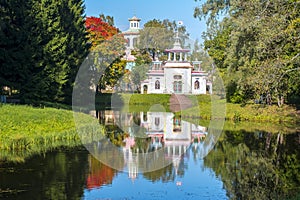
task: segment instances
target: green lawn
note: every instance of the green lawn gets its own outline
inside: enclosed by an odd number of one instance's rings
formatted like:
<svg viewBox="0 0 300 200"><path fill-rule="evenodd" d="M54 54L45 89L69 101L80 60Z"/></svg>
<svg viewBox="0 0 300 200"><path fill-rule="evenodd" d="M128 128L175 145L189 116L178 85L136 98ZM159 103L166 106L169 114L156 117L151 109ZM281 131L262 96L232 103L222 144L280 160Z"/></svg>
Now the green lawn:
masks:
<svg viewBox="0 0 300 200"><path fill-rule="evenodd" d="M299 123L299 115L297 115L296 108L292 106L286 105L280 108L276 105L269 106L265 106L258 104L248 104L244 105L238 104L226 103L226 101L215 96L203 95L198 95L196 96L192 95L188 97L195 103L193 104L198 106L187 109L175 114L179 115L183 115L187 117L199 117L202 119L208 119L221 117L225 116L226 120L233 121L243 121L262 122L281 123L285 122L290 123ZM166 111L169 111L169 101L170 95L164 94L122 94L120 99L122 99L127 110L132 111L148 111L153 105L158 104L164 107ZM224 114L224 109L226 109L226 113Z"/></svg>
<svg viewBox="0 0 300 200"><path fill-rule="evenodd" d="M0 159L4 160L5 156L9 160L11 155L20 154L20 160L23 154L39 153L54 148L62 146L76 146L81 145L81 139L76 130L74 121L73 112L69 110L58 109L54 108L37 108L29 106L19 105L10 105L6 104L4 105L0 105L0 148L1 152ZM77 121L80 121L79 127L86 128L90 125L91 120L97 122L97 120L88 115L76 113Z"/></svg>
<svg viewBox="0 0 300 200"><path fill-rule="evenodd" d="M54 108L39 108L23 105L18 105L0 104L0 160L12 160L12 158L17 161L24 159L28 155L44 152L50 149L65 146L71 147L81 145L83 140L86 144L97 137L101 137L104 132L99 125L98 121L92 117L88 115L80 113L76 113L76 125L82 130L79 135L76 130L73 111ZM199 105L185 110L175 115L181 115L182 119L201 125L208 125L209 121L212 117L217 118L222 116L223 106L226 107L226 118L225 129L232 130L248 130L252 131L259 130L263 130L271 132L276 132L280 130L284 132L290 132L288 127L295 128L299 122L299 118L294 107L286 105L280 108L275 105L263 107L261 105L253 104L243 105L227 103L223 100L216 98L212 103L210 95L200 95L191 97L192 101L196 102ZM126 110L131 112L138 111L147 111L151 110L153 105L160 104L165 111L169 111L169 101L170 95L164 95L150 94L146 95L136 94L123 94L117 97L122 101L122 105L126 107ZM110 102L110 95L104 98L96 99L96 103L106 102ZM212 104L214 109L212 114Z"/></svg>

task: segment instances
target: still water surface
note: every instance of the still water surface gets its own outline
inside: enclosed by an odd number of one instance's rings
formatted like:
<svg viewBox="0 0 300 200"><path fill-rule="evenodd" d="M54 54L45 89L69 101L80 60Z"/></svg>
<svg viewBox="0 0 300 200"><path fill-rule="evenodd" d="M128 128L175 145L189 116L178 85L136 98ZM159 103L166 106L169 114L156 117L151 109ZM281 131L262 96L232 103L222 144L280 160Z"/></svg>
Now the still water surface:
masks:
<svg viewBox="0 0 300 200"><path fill-rule="evenodd" d="M291 134L273 133L258 131L254 132L238 131L223 131L219 137L212 137L214 132L205 127L193 124L167 113L128 113L124 114L104 112L98 116L100 123L104 125L110 142L117 145L124 158L116 162L120 168L124 167L122 172L100 162L95 152L90 153L85 146L70 148L66 147L50 151L44 154L32 156L23 163L4 163L0 165L0 199L300 199L300 162L299 133ZM162 155L169 163L154 171L143 170L140 160L133 161L131 153L144 152L155 152L159 149L163 151ZM217 139L212 147L208 145L213 139ZM101 148L107 144L102 140ZM90 145L99 145L99 141ZM170 128L168 133L165 124Z"/></svg>

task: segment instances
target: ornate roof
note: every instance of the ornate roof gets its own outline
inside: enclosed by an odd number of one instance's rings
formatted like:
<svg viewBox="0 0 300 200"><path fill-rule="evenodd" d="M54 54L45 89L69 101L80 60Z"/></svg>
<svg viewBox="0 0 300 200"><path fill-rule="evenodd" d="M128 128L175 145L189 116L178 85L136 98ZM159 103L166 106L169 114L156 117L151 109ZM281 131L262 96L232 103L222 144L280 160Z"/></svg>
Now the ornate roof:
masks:
<svg viewBox="0 0 300 200"><path fill-rule="evenodd" d="M136 17L137 16L132 16L134 17L127 19L130 21L141 21L141 19Z"/></svg>
<svg viewBox="0 0 300 200"><path fill-rule="evenodd" d="M173 45L173 48L171 49L166 49L165 52L173 52L178 53L183 52L181 53L185 52L186 53L191 51L188 49L184 49L182 48L180 43L180 39L178 35L178 31L176 34L175 41Z"/></svg>

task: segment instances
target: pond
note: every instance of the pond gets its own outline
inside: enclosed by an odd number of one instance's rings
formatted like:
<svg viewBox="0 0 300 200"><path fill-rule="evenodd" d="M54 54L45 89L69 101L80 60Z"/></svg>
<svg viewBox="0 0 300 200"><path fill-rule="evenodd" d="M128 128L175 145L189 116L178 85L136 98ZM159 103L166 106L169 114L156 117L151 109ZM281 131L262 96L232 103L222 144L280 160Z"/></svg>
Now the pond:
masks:
<svg viewBox="0 0 300 200"><path fill-rule="evenodd" d="M237 131L216 129L212 126L203 126L189 122L171 113L165 112L127 113L115 111L100 111L96 114L103 129L105 137L84 143L80 147L64 147L32 156L21 163L3 162L0 166L0 199L300 199L300 133L285 134L281 132L275 133L256 131L248 132L244 130Z"/></svg>

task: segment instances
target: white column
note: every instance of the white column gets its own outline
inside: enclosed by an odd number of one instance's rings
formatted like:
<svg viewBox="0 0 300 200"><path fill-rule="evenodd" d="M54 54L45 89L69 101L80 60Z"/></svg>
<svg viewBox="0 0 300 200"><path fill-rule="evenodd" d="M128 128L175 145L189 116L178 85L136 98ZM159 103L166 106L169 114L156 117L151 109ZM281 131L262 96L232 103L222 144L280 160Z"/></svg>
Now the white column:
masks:
<svg viewBox="0 0 300 200"><path fill-rule="evenodd" d="M182 146L180 144L179 149L179 155L181 155Z"/></svg>
<svg viewBox="0 0 300 200"><path fill-rule="evenodd" d="M135 38L131 37L130 44L130 48L133 48L133 39Z"/></svg>
<svg viewBox="0 0 300 200"><path fill-rule="evenodd" d="M185 53L184 57L184 61L187 61L187 53Z"/></svg>
<svg viewBox="0 0 300 200"><path fill-rule="evenodd" d="M175 146L173 144L173 155L175 155Z"/></svg>
<svg viewBox="0 0 300 200"><path fill-rule="evenodd" d="M168 56L168 61L172 60L171 59L171 53L169 51Z"/></svg>
<svg viewBox="0 0 300 200"><path fill-rule="evenodd" d="M182 61L182 52L180 52L180 61Z"/></svg>
<svg viewBox="0 0 300 200"><path fill-rule="evenodd" d="M172 60L176 61L176 52L174 52L174 59Z"/></svg>

